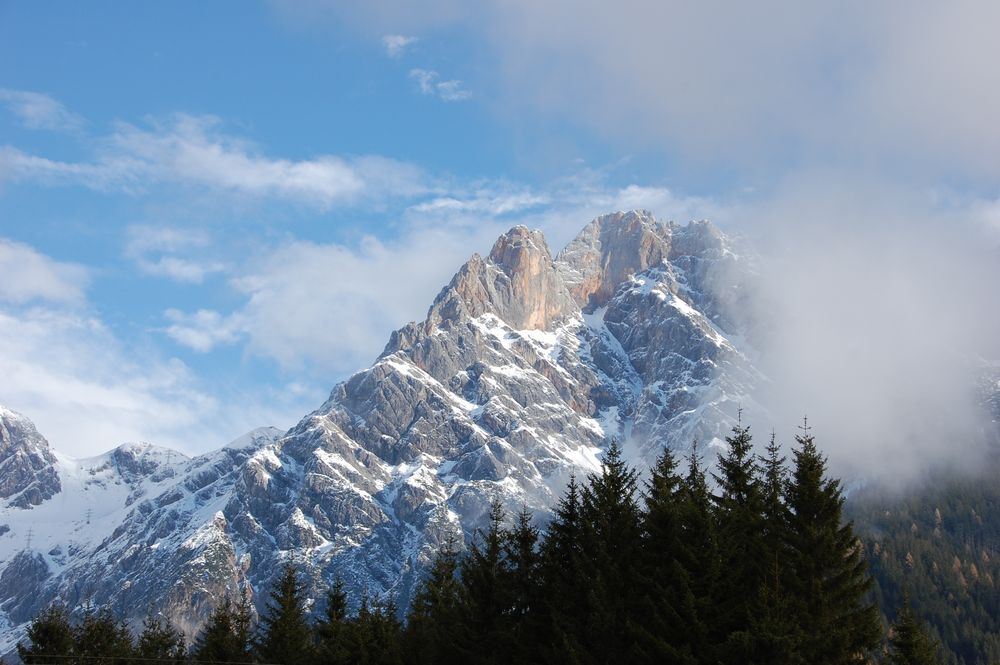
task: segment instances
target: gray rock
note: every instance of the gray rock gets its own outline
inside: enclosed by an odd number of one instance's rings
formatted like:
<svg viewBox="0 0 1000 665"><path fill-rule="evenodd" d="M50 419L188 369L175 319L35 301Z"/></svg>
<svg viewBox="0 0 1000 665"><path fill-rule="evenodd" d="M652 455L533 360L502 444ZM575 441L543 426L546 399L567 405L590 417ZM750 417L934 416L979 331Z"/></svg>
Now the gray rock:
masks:
<svg viewBox="0 0 1000 665"><path fill-rule="evenodd" d="M750 407L749 393L758 377L735 340L743 337L728 309L738 298L746 266L719 231L705 222L682 226L658 222L646 211L609 214L592 221L554 260L541 233L517 226L499 239L487 257L472 256L431 304L426 318L395 331L375 364L334 387L327 402L287 432L259 431L214 453L190 459L142 444L130 444L92 461L59 462L26 420L1 419L0 459L14 471L0 478L0 496L9 499L0 518L12 531L0 535L0 620L8 621L0 652L21 634L30 610L59 598L74 610L89 602L117 607L136 626L148 609L162 612L193 638L215 605L249 587L260 596L287 561L301 568L310 598L320 600L336 578L343 578L355 604L362 594L393 597L405 609L425 567L449 538L464 544L483 523L491 501L499 499L511 514L525 506L545 519L571 476L593 472L610 438L620 438L638 466L650 462L664 445L685 449L695 437L712 446L729 429L738 404ZM85 525L79 509L67 511L65 529L35 534L35 544L27 551L25 508L43 511L58 501L90 502L97 496L112 506ZM60 490L59 473L64 468L71 478L88 477L83 486Z"/></svg>

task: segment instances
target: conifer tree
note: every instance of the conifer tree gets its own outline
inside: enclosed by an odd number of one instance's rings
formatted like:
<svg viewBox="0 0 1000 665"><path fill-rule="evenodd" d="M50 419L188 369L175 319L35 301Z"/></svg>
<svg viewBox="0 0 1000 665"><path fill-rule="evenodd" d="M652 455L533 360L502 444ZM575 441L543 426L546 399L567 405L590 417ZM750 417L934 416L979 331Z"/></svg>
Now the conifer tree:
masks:
<svg viewBox="0 0 1000 665"><path fill-rule="evenodd" d="M713 475L720 492L714 500L720 571L717 589L716 614L712 627L720 647L719 654L726 663L747 663L754 651L754 636L750 628L751 619L755 616L754 603L764 578L764 503L760 477L760 469L752 449L752 439L749 426L737 424L726 439L728 449L718 460L718 473Z"/></svg>
<svg viewBox="0 0 1000 665"><path fill-rule="evenodd" d="M694 656L691 652L690 635L697 627L698 620L688 574L678 559L684 546L681 513L683 478L678 474L677 461L670 449L665 447L652 469L646 485L646 509L643 519L642 555L639 561L639 573L641 580L640 610L633 626L632 651L629 657L632 662L667 663L695 663Z"/></svg>
<svg viewBox="0 0 1000 665"><path fill-rule="evenodd" d="M786 536L788 524L788 514L784 499L788 478L788 472L785 465L786 459L782 456L780 447L777 443L773 431L765 455L760 458L760 464L763 470L762 492L763 510L763 523L765 559L768 569L774 564L776 559L780 562L786 549Z"/></svg>
<svg viewBox="0 0 1000 665"><path fill-rule="evenodd" d="M866 602L865 597L872 583L866 572L863 549L854 534L852 523L842 523L843 496L839 481L826 478L826 461L818 451L805 424L802 435L796 437L799 448L794 451L794 471L786 492L786 502L789 512L789 564L788 587L798 606L798 628L804 637L800 653L805 662L817 665L853 663L880 642L881 628L876 607Z"/></svg>
<svg viewBox="0 0 1000 665"><path fill-rule="evenodd" d="M303 585L299 582L297 572L292 564L286 565L271 591L265 614L261 618L260 632L256 642L256 652L263 662L287 665L308 661L311 656L312 641L310 628L307 622L303 593Z"/></svg>
<svg viewBox="0 0 1000 665"><path fill-rule="evenodd" d="M538 644L543 638L543 629L538 620L537 610L542 602L539 582L540 555L538 551L539 530L532 525L532 515L525 507L518 514L504 544L505 556L508 563L509 603L509 635L511 661L515 663L532 662L538 659Z"/></svg>
<svg viewBox="0 0 1000 665"><path fill-rule="evenodd" d="M136 644L135 653L138 658L150 660L154 659L164 663L183 663L186 655L186 649L184 637L166 620L156 617L147 617L143 623L143 630L139 636Z"/></svg>
<svg viewBox="0 0 1000 665"><path fill-rule="evenodd" d="M472 662L506 662L510 645L506 639L507 623L513 603L505 550L508 534L502 525L505 517L503 508L498 499L491 503L487 529L477 531L466 555L460 564L460 577L464 591L463 597L466 607L465 620L466 632L471 642L469 657Z"/></svg>
<svg viewBox="0 0 1000 665"><path fill-rule="evenodd" d="M691 627L689 638L692 652L699 663L718 663L708 632L715 615L716 588L719 575L719 561L711 499L706 476L695 440L688 458L688 470L680 491L679 513L683 537L678 559L681 566L688 574L695 614L699 620Z"/></svg>
<svg viewBox="0 0 1000 665"><path fill-rule="evenodd" d="M554 663L577 663L581 656L589 581L583 569L583 522L580 491L575 476L571 476L565 493L556 507L553 520L549 524L546 536L541 545L539 573L541 578L542 597L539 605L533 612L533 620L543 635L540 661Z"/></svg>
<svg viewBox="0 0 1000 665"><path fill-rule="evenodd" d="M116 620L108 607L97 610L88 610L83 619L75 628L73 656L81 662L92 663L96 665L126 665L133 654L134 646L131 632L123 622Z"/></svg>
<svg viewBox="0 0 1000 665"><path fill-rule="evenodd" d="M641 545L641 513L637 500L638 474L624 462L621 447L613 441L602 461L601 473L590 475L581 497L583 573L589 584L586 607L586 631L581 640L590 656L598 663L612 662L627 652L629 626L635 615L639 584L636 565Z"/></svg>
<svg viewBox="0 0 1000 665"><path fill-rule="evenodd" d="M354 665L398 665L402 663L401 637L401 626L396 616L397 608L392 601L385 603L379 601L369 602L367 597L363 597L357 618L349 634L350 640L350 662Z"/></svg>
<svg viewBox="0 0 1000 665"><path fill-rule="evenodd" d="M74 641L74 633L67 609L62 604L53 604L32 620L27 630L28 644L18 642L17 647L18 657L27 665L46 663L54 659L60 662L67 662L73 651Z"/></svg>
<svg viewBox="0 0 1000 665"><path fill-rule="evenodd" d="M245 589L241 596L241 603L234 608L232 602L227 598L213 611L195 644L193 655L196 661L211 663L248 663L252 660L249 649L250 614L250 601Z"/></svg>
<svg viewBox="0 0 1000 665"><path fill-rule="evenodd" d="M421 665L458 665L464 662L463 655L455 643L461 640L462 612L461 587L457 578L458 560L457 545L454 538L450 538L435 559L429 571L417 589L412 602L403 639L408 662Z"/></svg>
<svg viewBox="0 0 1000 665"><path fill-rule="evenodd" d="M908 598L904 597L904 603L892 628L892 636L889 642L890 651L889 656L889 665L936 665L941 662L938 657L939 644L929 636L924 625L919 621L910 608Z"/></svg>
<svg viewBox="0 0 1000 665"><path fill-rule="evenodd" d="M347 598L342 579L338 577L328 593L325 613L315 626L317 649L317 663L324 665L346 665L351 662L349 649L350 639L349 633L351 629L347 613Z"/></svg>
<svg viewBox="0 0 1000 665"><path fill-rule="evenodd" d="M751 623L751 630L755 636L755 661L777 665L804 665L799 649L802 636L799 632L795 616L796 607L788 592L785 578L789 575L787 538L788 524L788 512L784 502L788 474L784 458L773 431L765 455L759 459L763 470L763 579L756 600Z"/></svg>

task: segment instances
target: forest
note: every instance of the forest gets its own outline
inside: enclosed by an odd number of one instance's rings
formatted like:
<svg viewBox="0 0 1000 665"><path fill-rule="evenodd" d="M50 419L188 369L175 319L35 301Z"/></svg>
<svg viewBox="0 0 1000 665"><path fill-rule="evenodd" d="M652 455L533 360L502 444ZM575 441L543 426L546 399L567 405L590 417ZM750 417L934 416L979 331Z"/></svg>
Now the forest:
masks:
<svg viewBox="0 0 1000 665"><path fill-rule="evenodd" d="M192 646L168 622L150 617L136 636L107 609L93 609L76 618L60 605L51 606L33 621L17 653L25 663L268 663L289 665L507 663L672 663L688 665L768 663L814 665L857 663L930 664L956 657L939 642L947 631L928 629L916 608L926 608L924 585L876 581L869 571L889 566L884 547L900 552L906 542L862 540L845 516L845 496L839 480L829 477L826 460L805 426L788 461L772 437L764 455L755 455L749 426L734 427L716 467L708 471L696 445L684 461L665 449L645 480L623 460L621 448L612 442L598 471L581 482L571 480L543 532L526 509L508 517L499 501L463 552L458 542L447 543L430 567L404 617L392 600L368 599L350 613L343 582L334 583L323 603L307 604L301 573L289 564L277 578L257 621L245 592L240 603L225 602L217 608ZM910 547L913 558L926 558L922 549Z"/></svg>

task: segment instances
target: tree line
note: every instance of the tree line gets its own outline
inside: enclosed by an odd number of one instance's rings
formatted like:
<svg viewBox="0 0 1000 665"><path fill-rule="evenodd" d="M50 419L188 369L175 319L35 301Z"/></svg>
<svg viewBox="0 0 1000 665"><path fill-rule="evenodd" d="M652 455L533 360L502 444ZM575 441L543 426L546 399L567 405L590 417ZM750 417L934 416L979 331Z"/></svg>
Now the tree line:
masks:
<svg viewBox="0 0 1000 665"><path fill-rule="evenodd" d="M403 621L392 602L365 601L351 614L342 582L334 584L320 613L307 611L304 585L290 565L276 581L256 627L247 598L217 607L191 649L167 622L149 618L136 639L106 611L90 612L75 626L63 607L51 607L33 622L18 652L25 663L268 663L318 665L487 664L556 663L595 665L626 662L689 665L834 665L869 662L923 665L937 662L937 646L905 603L887 634L872 595L863 546L843 517L844 497L839 480L828 477L826 461L805 427L788 465L772 435L764 456L754 455L749 426L734 427L714 472L709 473L695 447L683 467L670 449L664 450L645 481L624 461L620 447L612 442L599 470L581 483L572 478L544 532L534 525L532 514L523 509L509 521L499 501L493 503L486 526L478 530L464 553L451 541L430 566Z"/></svg>

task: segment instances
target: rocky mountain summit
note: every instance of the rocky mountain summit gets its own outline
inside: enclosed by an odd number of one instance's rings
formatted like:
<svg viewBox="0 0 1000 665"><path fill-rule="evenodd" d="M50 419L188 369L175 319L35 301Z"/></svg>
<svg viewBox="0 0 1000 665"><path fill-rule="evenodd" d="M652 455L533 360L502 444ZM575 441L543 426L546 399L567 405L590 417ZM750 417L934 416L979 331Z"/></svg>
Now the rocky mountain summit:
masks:
<svg viewBox="0 0 1000 665"><path fill-rule="evenodd" d="M266 587L283 562L292 561L308 574L310 596L320 601L335 578L343 578L353 598L392 596L405 607L424 567L447 539L468 539L495 497L513 511L527 506L543 519L570 477L595 470L607 441L617 437L637 463L650 462L664 445L685 450L696 439L711 448L727 432L740 405L753 408L750 391L759 378L742 345L743 333L733 315L750 270L726 237L708 222L661 223L646 211L634 211L597 217L564 249L553 257L541 232L517 226L498 239L488 256L473 255L433 301L425 320L397 329L373 365L335 386L328 400L286 433L260 429L217 451L193 458L146 444L127 444L94 459L74 460L56 454L25 418L0 409L0 652L9 650L33 614L57 598L73 609L88 603L109 606L135 622L154 608L192 636L220 598Z"/></svg>

